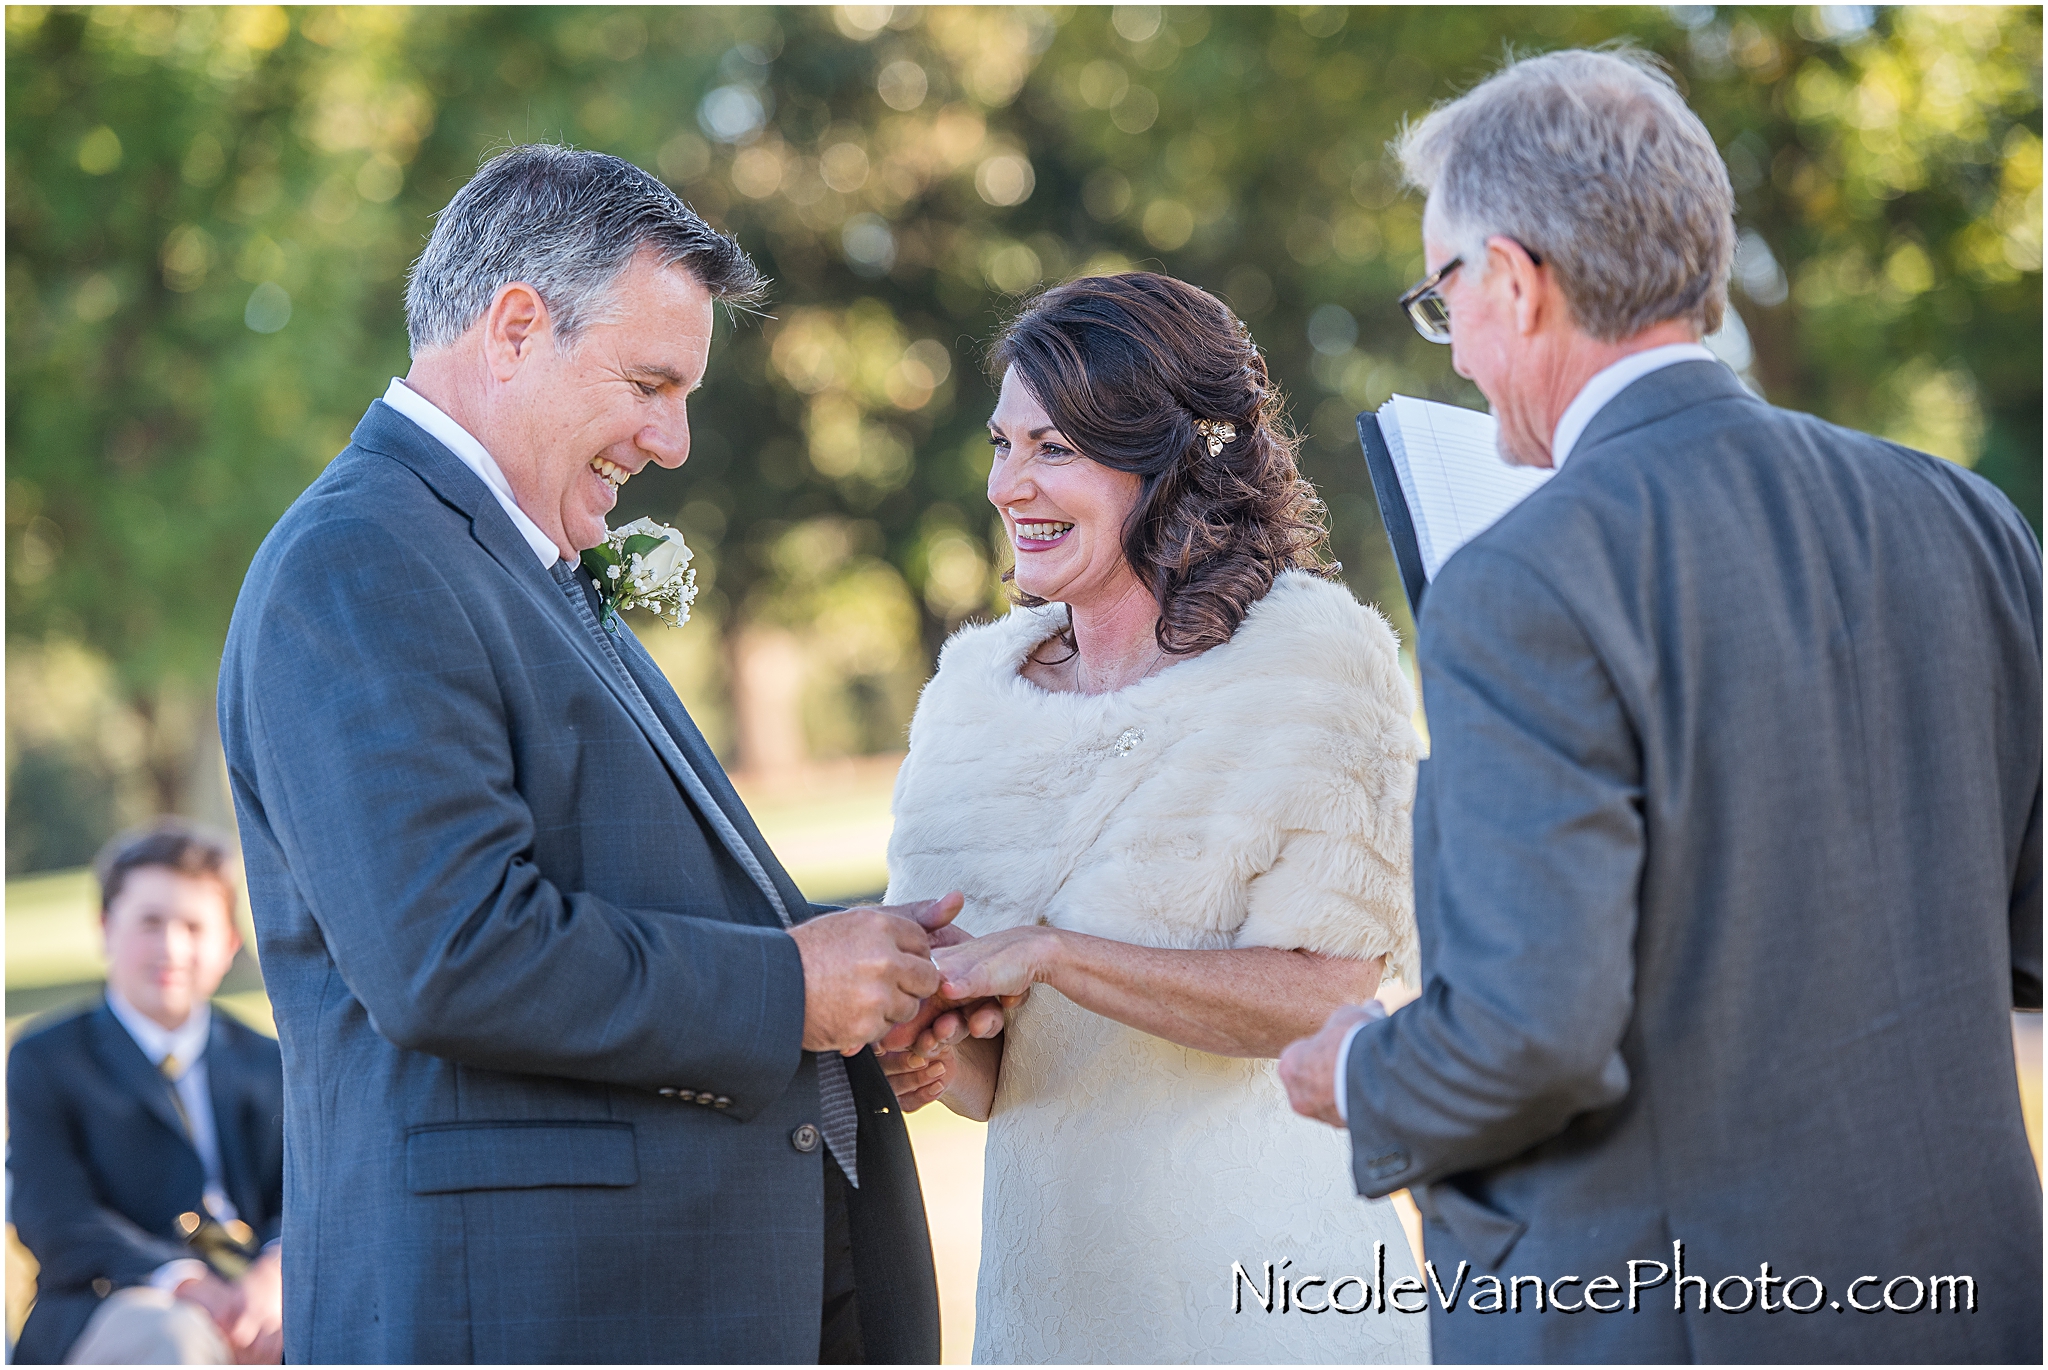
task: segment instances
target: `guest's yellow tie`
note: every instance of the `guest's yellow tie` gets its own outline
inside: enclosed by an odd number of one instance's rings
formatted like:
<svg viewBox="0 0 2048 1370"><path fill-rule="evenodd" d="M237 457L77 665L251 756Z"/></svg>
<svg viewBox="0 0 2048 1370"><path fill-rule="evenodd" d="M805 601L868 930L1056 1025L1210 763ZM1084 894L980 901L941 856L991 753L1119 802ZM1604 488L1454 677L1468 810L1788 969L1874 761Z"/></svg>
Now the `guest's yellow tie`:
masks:
<svg viewBox="0 0 2048 1370"><path fill-rule="evenodd" d="M191 1122L176 1086L186 1068L174 1054L167 1054L158 1066L160 1072L171 1086L170 1093L171 1102L188 1136L193 1137Z"/></svg>

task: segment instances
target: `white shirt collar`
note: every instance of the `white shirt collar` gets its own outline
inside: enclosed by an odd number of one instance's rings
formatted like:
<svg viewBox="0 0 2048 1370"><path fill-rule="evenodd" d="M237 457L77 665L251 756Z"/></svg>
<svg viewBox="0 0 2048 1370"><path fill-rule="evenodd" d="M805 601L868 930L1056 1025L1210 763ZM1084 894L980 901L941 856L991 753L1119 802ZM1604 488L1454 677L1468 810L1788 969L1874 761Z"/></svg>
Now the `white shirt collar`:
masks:
<svg viewBox="0 0 2048 1370"><path fill-rule="evenodd" d="M1716 361L1714 354L1703 345L1694 342L1665 345L1631 354L1611 364L1589 379L1561 416L1554 433L1552 445L1552 468L1562 466L1593 419L1602 409L1632 383L1653 372L1678 363L1695 360Z"/></svg>
<svg viewBox="0 0 2048 1370"><path fill-rule="evenodd" d="M558 549L517 503L502 470L481 443L463 427L400 378L393 378L382 400L443 445L481 478L546 569L551 569L561 557Z"/></svg>
<svg viewBox="0 0 2048 1370"><path fill-rule="evenodd" d="M160 1065L166 1056L175 1055L183 1066L189 1067L202 1057L210 1033L211 1007L204 1003L196 1004L185 1022L178 1029L167 1029L137 1010L110 983L106 992L107 1005L153 1065Z"/></svg>

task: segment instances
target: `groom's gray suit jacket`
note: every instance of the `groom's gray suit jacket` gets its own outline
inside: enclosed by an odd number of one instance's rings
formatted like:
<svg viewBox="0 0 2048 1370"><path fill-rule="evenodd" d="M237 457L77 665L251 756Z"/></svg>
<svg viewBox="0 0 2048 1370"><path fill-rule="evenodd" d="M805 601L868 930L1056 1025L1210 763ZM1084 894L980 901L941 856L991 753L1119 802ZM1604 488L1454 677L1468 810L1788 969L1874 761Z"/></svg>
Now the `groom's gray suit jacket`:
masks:
<svg viewBox="0 0 2048 1370"><path fill-rule="evenodd" d="M2022 1124L2009 1013L2041 1004L2041 549L2020 514L1986 482L1949 463L1762 403L1718 364L1692 361L1640 378L1598 414L1557 476L1447 562L1422 612L1419 659L1432 744L1414 810L1422 998L1359 1034L1348 1062L1347 1103L1359 1188L1375 1196L1409 1185L1426 1217L1425 1245L1446 1290L1470 1262L1455 1313L1431 1293L1434 1352L1443 1361L2040 1361L2042 1194ZM1519 1312L1471 1312L1474 1276L1540 1276L1574 1306L1601 1275L1627 1285L1629 1259L1672 1264L1680 1240L1687 1277L1817 1277L1827 1288L1816 1312L1700 1311L1697 1282L1676 1314L1672 1277L1617 1313L1540 1311L1526 1282ZM1977 1312L1862 1312L1899 1276L1974 1278Z"/></svg>
<svg viewBox="0 0 2048 1370"><path fill-rule="evenodd" d="M292 1361L807 1361L819 1354L824 1156L816 1060L801 1050L804 982L796 946L721 830L747 846L797 918L808 912L661 673L627 630L613 660L565 565L546 571L478 477L410 421L376 402L344 450L272 531L251 568L229 630L219 707L263 965L285 1059L285 1342ZM848 1062L859 1109L859 1187L849 1201L861 1319L870 1360L935 1361L939 1352L933 1267L917 1178L900 1112L871 1053Z"/></svg>

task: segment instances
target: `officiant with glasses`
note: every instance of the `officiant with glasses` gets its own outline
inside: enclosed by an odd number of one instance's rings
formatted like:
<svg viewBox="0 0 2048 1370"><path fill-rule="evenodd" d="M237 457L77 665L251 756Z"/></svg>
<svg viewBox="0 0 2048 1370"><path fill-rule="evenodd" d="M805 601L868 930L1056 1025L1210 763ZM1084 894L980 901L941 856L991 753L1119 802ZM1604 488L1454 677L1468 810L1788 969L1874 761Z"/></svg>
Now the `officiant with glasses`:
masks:
<svg viewBox="0 0 2048 1370"><path fill-rule="evenodd" d="M1417 782L1414 859L1421 998L1382 1021L1342 1008L1281 1062L1295 1110L1350 1129L1355 1183L1368 1196L1409 1187L1425 1217L1425 1245L1450 1297L1431 1296L1433 1353L1446 1361L2040 1361L2041 1192L2022 1122L2009 1013L2041 1007L2041 569L2037 537L2005 496L1957 464L1767 404L1699 346L1722 319L1735 231L1729 177L1714 142L1659 65L1638 53L1566 51L1517 62L1407 130L1398 148L1408 179L1425 193L1426 278L1401 303L1490 402L1503 460L1555 473L1441 565L1419 617L1419 666L1432 749ZM1483 1278L1546 1281L1509 1316L1487 1316ZM1639 1278L1626 1306L1588 1289L1601 1276ZM1955 1304L1911 1313L1913 1284Z"/></svg>

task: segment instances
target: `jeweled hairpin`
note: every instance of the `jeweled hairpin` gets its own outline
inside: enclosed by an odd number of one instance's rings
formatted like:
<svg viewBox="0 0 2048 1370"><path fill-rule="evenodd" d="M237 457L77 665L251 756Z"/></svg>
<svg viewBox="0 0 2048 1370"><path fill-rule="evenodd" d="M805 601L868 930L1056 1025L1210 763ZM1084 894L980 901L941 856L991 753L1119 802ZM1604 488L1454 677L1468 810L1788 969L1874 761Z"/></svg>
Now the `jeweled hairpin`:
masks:
<svg viewBox="0 0 2048 1370"><path fill-rule="evenodd" d="M1206 439L1209 454L1212 458L1218 455L1226 443L1234 441L1237 435L1235 427L1231 422L1219 420L1197 419L1193 425L1195 431Z"/></svg>

